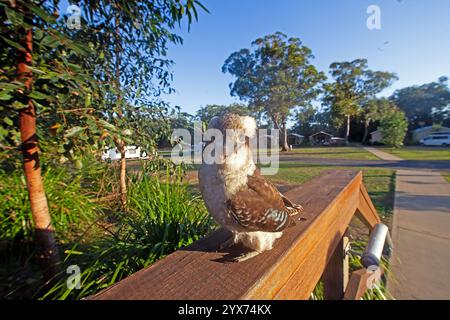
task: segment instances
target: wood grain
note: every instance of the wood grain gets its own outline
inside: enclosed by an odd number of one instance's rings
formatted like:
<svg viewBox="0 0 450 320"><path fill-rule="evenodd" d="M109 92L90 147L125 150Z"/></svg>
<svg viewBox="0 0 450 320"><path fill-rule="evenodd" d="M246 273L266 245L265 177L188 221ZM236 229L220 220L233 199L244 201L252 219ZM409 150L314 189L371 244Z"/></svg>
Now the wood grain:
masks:
<svg viewBox="0 0 450 320"><path fill-rule="evenodd" d="M271 251L264 252L252 259L239 263L230 262L230 258L241 253L244 249L237 246L218 252L218 248L230 235L221 229L189 246L174 253L97 294L90 299L181 299L185 300L200 299L216 300L222 299L307 299L321 277L336 248L339 244L352 217L358 209L369 217L370 204L360 209L361 197L362 173L357 171L339 170L324 173L319 177L287 192L286 196L293 201L303 205L305 212L296 218L296 225L287 229Z"/></svg>

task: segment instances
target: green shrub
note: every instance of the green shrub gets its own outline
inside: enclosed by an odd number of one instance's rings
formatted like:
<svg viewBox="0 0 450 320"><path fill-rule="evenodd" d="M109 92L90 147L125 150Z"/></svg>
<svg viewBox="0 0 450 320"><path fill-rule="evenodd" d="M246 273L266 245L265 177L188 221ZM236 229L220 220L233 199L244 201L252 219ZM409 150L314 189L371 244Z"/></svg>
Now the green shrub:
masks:
<svg viewBox="0 0 450 320"><path fill-rule="evenodd" d="M129 182L128 193L128 212L119 214L117 226L108 230L106 235L97 244L89 246L77 245L66 251L67 255L62 269L70 265L78 265L81 270L81 290L67 288L64 278L40 298L45 299L79 299L97 292L136 272L168 254L184 246L188 245L207 234L214 228L214 224L205 207L201 198L189 190L188 185L182 182L183 173L180 167L174 171L167 168L166 175L161 178L152 171L144 167L141 173L132 177Z"/></svg>
<svg viewBox="0 0 450 320"><path fill-rule="evenodd" d="M92 202L93 195L89 195L82 183L82 177L79 175L71 175L65 167L59 168L48 168L43 175L44 184L48 201L49 209L56 232L57 233L65 233L72 229L78 229L81 224L92 221L95 216L96 211L100 209L98 205ZM11 240L17 237L22 237L26 239L30 239L33 231L33 226L29 201L25 178L21 171L15 171L10 173L0 172L0 240Z"/></svg>

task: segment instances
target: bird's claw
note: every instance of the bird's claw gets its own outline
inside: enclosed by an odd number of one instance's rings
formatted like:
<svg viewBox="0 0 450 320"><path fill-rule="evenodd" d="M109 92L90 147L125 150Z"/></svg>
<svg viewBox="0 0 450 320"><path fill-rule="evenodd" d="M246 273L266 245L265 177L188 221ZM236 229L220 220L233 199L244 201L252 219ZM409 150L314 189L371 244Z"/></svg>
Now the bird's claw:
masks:
<svg viewBox="0 0 450 320"><path fill-rule="evenodd" d="M250 252L244 253L232 259L232 261L236 263L245 261L250 259L260 254L259 253L258 251L252 251Z"/></svg>

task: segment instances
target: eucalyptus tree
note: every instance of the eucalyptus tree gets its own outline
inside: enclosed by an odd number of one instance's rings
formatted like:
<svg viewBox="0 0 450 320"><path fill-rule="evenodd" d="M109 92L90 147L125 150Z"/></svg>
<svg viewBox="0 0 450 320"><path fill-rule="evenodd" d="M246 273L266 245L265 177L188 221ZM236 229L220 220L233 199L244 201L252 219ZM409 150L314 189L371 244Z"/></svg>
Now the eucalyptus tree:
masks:
<svg viewBox="0 0 450 320"><path fill-rule="evenodd" d="M245 116L256 115L252 111L247 105L240 103L233 103L229 105L217 105L213 104L204 106L199 109L196 113L196 117L201 121L207 124L214 116L218 116L222 115L226 113L235 113L241 116Z"/></svg>
<svg viewBox="0 0 450 320"><path fill-rule="evenodd" d="M41 153L60 163L70 160L78 167L82 164L79 159L86 152L98 152L115 140L130 143L138 138L144 141L156 140L160 130L161 118L169 109L158 97L159 93L169 87L170 75L166 67L171 63L165 56L168 41L180 43L181 39L170 31L187 15L189 24L197 15L196 5L201 6L197 1L189 0L184 2L165 0L154 1L88 0L77 2L84 11L80 30L70 30L63 16L59 14L59 0L40 1L34 0L0 0L1 33L0 38L0 160L12 162L19 150L22 154L23 169L26 179L35 231L35 239L39 258L43 263L45 279L54 275L58 254L53 228L41 175Z"/></svg>
<svg viewBox="0 0 450 320"><path fill-rule="evenodd" d="M411 129L415 129L423 125L441 124L446 125L450 125L450 89L448 85L448 78L444 76L437 81L420 85L412 86L396 90L390 98L393 101L404 111L409 120Z"/></svg>
<svg viewBox="0 0 450 320"><path fill-rule="evenodd" d="M87 0L78 2L83 12L83 27L76 33L79 38L90 38L103 61L96 69L96 77L109 84L109 93L105 97L107 107L103 111L108 122L114 125L118 133L111 135L107 141L118 149L121 155L120 174L120 190L122 207L126 210L126 162L125 153L127 144L138 144L146 153L153 153L157 142L163 136L169 135L170 123L163 120L169 118L169 107L160 98L162 93L171 93L173 90L170 85L172 78L169 68L173 62L167 56L168 43L181 44L183 39L172 31L186 15L189 25L198 17L197 8L207 9L196 0L179 1L167 0L150 1L100 0Z"/></svg>
<svg viewBox="0 0 450 320"><path fill-rule="evenodd" d="M319 85L325 78L324 74L318 71L311 63L313 57L311 49L303 45L301 40L297 38L289 38L280 32L257 39L252 43L252 49L242 49L231 54L226 60L222 68L223 73L228 72L236 78L230 85L231 95L237 96L242 100L247 101L254 111L262 111L271 121L276 129L281 129L281 143L282 151L287 151L289 147L287 141L287 130L286 123L293 109L310 105L320 92Z"/></svg>
<svg viewBox="0 0 450 320"><path fill-rule="evenodd" d="M369 131L369 126L373 123L379 121L385 117L389 117L392 113L399 109L393 102L386 98L374 98L367 101L364 106L363 116L364 124L364 133L362 141L364 143L366 142L368 137Z"/></svg>
<svg viewBox="0 0 450 320"><path fill-rule="evenodd" d="M373 71L369 69L366 59L357 59L350 62L337 62L330 65L330 73L335 82L324 84L325 93L323 99L323 103L330 108L331 113L336 126L341 126L346 123L345 139L348 142L350 134L350 127L351 119L361 113L364 106L368 100L372 99L379 93L390 86L397 78L396 74L380 71Z"/></svg>
<svg viewBox="0 0 450 320"><path fill-rule="evenodd" d="M55 150L61 154L74 155L75 146L89 145L87 141L82 143L72 138L79 128L73 126L75 120L77 124L84 123L89 112L85 105L86 96L95 96L98 89L90 74L74 63L74 57L90 54L90 49L72 40L63 33L64 27L57 14L57 1L10 1L0 0L1 31L0 42L1 46L0 61L0 143L2 160L13 162L18 152L22 154L23 169L27 184L32 218L35 230L34 234L38 259L42 264L44 277L47 281L55 274L58 254L53 227L41 175L40 149ZM68 150L62 144L63 140L72 147Z"/></svg>

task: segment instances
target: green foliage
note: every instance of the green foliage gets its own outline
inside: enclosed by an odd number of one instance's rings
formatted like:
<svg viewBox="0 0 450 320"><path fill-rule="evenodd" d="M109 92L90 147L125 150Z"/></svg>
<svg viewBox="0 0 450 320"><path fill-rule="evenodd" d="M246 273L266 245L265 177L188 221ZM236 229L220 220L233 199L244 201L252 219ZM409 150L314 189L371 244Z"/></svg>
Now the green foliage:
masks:
<svg viewBox="0 0 450 320"><path fill-rule="evenodd" d="M294 120L297 122L291 130L307 137L319 131L334 132L334 129L331 124L330 112L326 110L319 110L310 105L305 107L299 107L295 112Z"/></svg>
<svg viewBox="0 0 450 320"><path fill-rule="evenodd" d="M241 116L252 116L256 115L252 111L247 105L239 103L234 103L227 106L225 105L207 105L201 108L197 111L196 116L202 122L207 124L212 118L216 116L220 116L226 113L233 113L237 114Z"/></svg>
<svg viewBox="0 0 450 320"><path fill-rule="evenodd" d="M85 102L89 96L96 103L101 95L101 89L92 76L90 70L82 69L77 62L82 59L95 53L87 44L75 41L65 33L65 26L62 19L55 17L57 1L45 1L38 6L34 1L14 1L0 1L1 35L0 42L2 49L0 56L0 67L2 71L0 76L0 143L3 155L7 157L16 152L20 142L18 127L18 111L26 106L29 97L38 109L38 134L41 141L40 147L45 152L52 152L57 157L61 156L76 161L76 153L88 145L95 146L97 140L90 137L101 134L93 119L93 111L85 106ZM32 64L29 69L32 73L33 83L33 89L25 92L23 83L18 81L16 68L18 51L22 50L22 45L27 29L33 29L33 41Z"/></svg>
<svg viewBox="0 0 450 320"><path fill-rule="evenodd" d="M85 226L92 222L100 208L92 202L93 195L87 193L83 183L83 176L78 173L71 174L64 168L48 168L43 175L44 185L47 195L48 202L53 224L56 230L57 234L67 234L69 231L80 230L81 226ZM1 172L0 177L0 240L12 240L18 237L30 240L33 233L33 227L30 208L29 199L25 178L21 171L15 171L11 173Z"/></svg>
<svg viewBox="0 0 450 320"><path fill-rule="evenodd" d="M64 264L66 266L75 264L81 267L81 290L69 290L66 285L66 278L62 280L41 297L45 299L79 299L94 293L115 283L172 252L195 241L212 230L214 225L203 204L200 197L192 194L187 185L182 182L182 172L180 166L172 176L169 167L164 177L158 177L154 172L144 168L142 173L132 178L128 194L130 212L118 217L119 221L116 227L109 229L105 237L99 242L86 247L79 243L66 251L67 255Z"/></svg>
<svg viewBox="0 0 450 320"><path fill-rule="evenodd" d="M324 88L325 92L323 99L324 104L330 109L333 121L336 127L342 126L345 120L358 115L362 112L362 108L368 100L372 99L380 92L391 85L397 78L395 74L387 72L375 71L368 69L367 59L357 59L350 62L337 62L330 65L330 75L334 78L335 82L325 84ZM346 137L348 138L349 133L347 130Z"/></svg>
<svg viewBox="0 0 450 320"><path fill-rule="evenodd" d="M395 91L390 99L398 105L400 109L404 111L408 119L412 129L415 129L425 125L431 125L434 123L450 126L450 110L448 106L450 102L450 89L447 82L449 78L445 77L441 77L438 81L417 86L406 87Z"/></svg>
<svg viewBox="0 0 450 320"><path fill-rule="evenodd" d="M397 148L403 146L404 141L408 127L408 122L403 111L397 109L389 114L388 114L383 117L380 122L380 130L382 134L382 142L388 146Z"/></svg>
<svg viewBox="0 0 450 320"><path fill-rule="evenodd" d="M255 111L263 111L278 129L288 119L291 109L300 106L308 106L319 93L318 84L325 79L324 73L319 72L310 62L313 58L311 50L302 44L301 40L297 38L289 38L280 32L255 40L252 44L253 50L245 49L232 53L226 60L222 68L223 73L227 72L235 77L235 81L230 84L231 94L249 102L249 106Z"/></svg>
<svg viewBox="0 0 450 320"><path fill-rule="evenodd" d="M0 0L1 33L0 74L0 151L4 157L12 157L20 145L20 137L18 129L18 110L25 108L29 97L37 108L37 120L40 149L49 159L79 163L82 157L93 152L99 154L107 147L113 146L115 137L128 144L138 144L149 154L154 152L156 141L168 136L170 128L166 118L174 111L160 99L161 93L171 93L170 82L172 78L169 68L172 62L166 57L168 43L181 44L183 39L171 31L187 16L189 24L198 17L197 8L207 9L196 0L178 1L165 0L153 1L125 1L89 0L77 1L77 5L83 10L80 30L70 30L66 24L67 16L58 14L59 0L49 0L40 2L19 0L14 1ZM31 29L33 37L32 65L33 89L25 93L23 83L17 81L16 58L18 50L22 50L25 31Z"/></svg>
<svg viewBox="0 0 450 320"><path fill-rule="evenodd" d="M379 123L383 118L388 117L399 110L397 106L391 101L385 98L372 98L365 102L363 106L363 112L362 117L364 121L364 127L365 131L364 132L363 143L365 143L368 137L369 131L369 126L374 123L378 122Z"/></svg>

